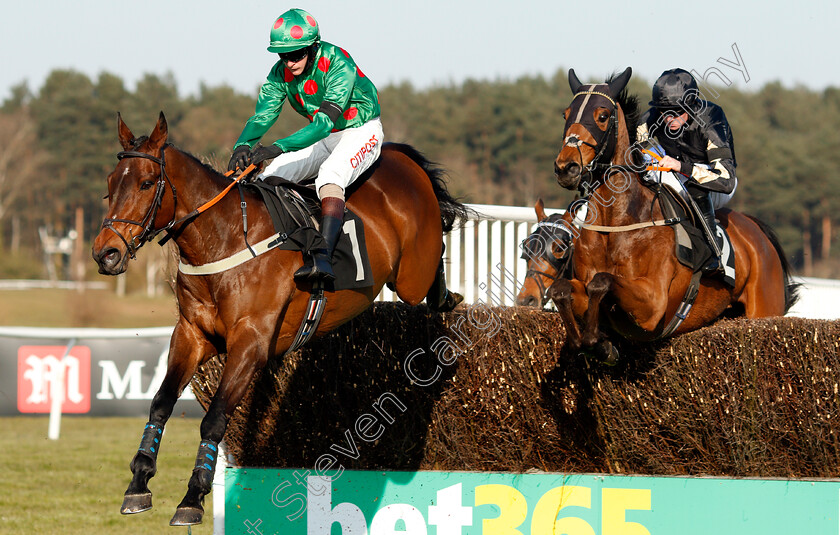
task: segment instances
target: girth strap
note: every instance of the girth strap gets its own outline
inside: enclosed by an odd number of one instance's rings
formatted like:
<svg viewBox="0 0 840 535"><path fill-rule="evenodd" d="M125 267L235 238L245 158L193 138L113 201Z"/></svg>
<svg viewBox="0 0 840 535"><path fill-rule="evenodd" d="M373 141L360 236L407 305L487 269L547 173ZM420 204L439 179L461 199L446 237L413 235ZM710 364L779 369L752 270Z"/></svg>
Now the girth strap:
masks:
<svg viewBox="0 0 840 535"><path fill-rule="evenodd" d="M659 339L664 338L672 334L681 324L685 320L689 314L694 302L699 294L699 285L702 274L702 270L698 270L693 274L682 301L671 320L663 332L659 335Z"/></svg>

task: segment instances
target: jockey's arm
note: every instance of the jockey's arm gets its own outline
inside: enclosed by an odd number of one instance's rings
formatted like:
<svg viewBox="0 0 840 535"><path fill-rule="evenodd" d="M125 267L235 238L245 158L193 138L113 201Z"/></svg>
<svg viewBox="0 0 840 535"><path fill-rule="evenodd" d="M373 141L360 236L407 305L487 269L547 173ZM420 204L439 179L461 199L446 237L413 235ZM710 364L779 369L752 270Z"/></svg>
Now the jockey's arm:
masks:
<svg viewBox="0 0 840 535"><path fill-rule="evenodd" d="M705 148L706 162L695 163L685 160L677 160L679 167L678 171L685 176L689 177L709 190L727 194L733 191L737 183L735 172L736 165L733 151L729 143L729 127L724 118L713 117L713 122L707 125L704 130L707 143ZM650 112L644 115L637 128L637 142L646 142L649 138L649 130L645 120ZM673 168L677 171L675 163Z"/></svg>
<svg viewBox="0 0 840 535"><path fill-rule="evenodd" d="M253 148L277 120L286 99L286 93L283 86L268 79L261 87L257 102L255 113L247 122L242 132L234 145L234 149L239 146L244 145Z"/></svg>
<svg viewBox="0 0 840 535"><path fill-rule="evenodd" d="M716 146L713 141L709 139L706 150L709 161L708 166L697 164L689 164L686 170L690 172L689 176L698 183L705 185L708 190L727 194L732 192L736 184L734 157L730 148ZM682 162L684 168L687 162Z"/></svg>
<svg viewBox="0 0 840 535"><path fill-rule="evenodd" d="M322 103L309 124L287 137L274 142L275 145L285 152L295 151L309 146L327 137L331 132L349 102L354 86L356 74L352 65L348 62L333 61L325 78L326 89Z"/></svg>
<svg viewBox="0 0 840 535"><path fill-rule="evenodd" d="M686 175L690 177L698 183L704 185L707 190L728 194L733 191L737 183L735 172L736 165L734 152L730 144L731 138L729 126L721 111L712 115L709 123L702 129L707 142L705 149L707 160L707 165L689 164Z"/></svg>

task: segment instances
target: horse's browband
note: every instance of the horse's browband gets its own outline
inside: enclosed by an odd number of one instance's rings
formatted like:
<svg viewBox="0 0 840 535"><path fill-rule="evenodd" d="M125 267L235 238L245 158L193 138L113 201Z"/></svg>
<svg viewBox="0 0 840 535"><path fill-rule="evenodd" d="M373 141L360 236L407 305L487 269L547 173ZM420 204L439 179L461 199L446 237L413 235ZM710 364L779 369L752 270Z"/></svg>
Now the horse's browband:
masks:
<svg viewBox="0 0 840 535"><path fill-rule="evenodd" d="M118 153L117 154L117 159L121 160L128 157L136 157L148 159L162 166L164 163L162 158L159 158L149 154L137 151L123 151Z"/></svg>
<svg viewBox="0 0 840 535"><path fill-rule="evenodd" d="M580 91L573 96L573 101L580 95L594 95L601 96L605 98L611 102L613 106L617 106L617 105L613 98L607 94L601 92L593 91Z"/></svg>

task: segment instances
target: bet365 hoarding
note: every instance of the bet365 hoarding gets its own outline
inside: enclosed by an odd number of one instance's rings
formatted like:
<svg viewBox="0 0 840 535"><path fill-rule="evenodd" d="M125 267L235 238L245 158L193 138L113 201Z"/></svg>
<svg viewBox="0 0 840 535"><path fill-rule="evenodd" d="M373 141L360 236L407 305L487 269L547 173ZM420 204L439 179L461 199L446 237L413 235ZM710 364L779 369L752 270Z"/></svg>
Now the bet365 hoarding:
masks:
<svg viewBox="0 0 840 535"><path fill-rule="evenodd" d="M583 475L449 472L381 472L336 470L329 466L331 481L304 470L228 468L225 476L225 533L303 535L406 535L750 535L839 534L840 481L773 480Z"/></svg>

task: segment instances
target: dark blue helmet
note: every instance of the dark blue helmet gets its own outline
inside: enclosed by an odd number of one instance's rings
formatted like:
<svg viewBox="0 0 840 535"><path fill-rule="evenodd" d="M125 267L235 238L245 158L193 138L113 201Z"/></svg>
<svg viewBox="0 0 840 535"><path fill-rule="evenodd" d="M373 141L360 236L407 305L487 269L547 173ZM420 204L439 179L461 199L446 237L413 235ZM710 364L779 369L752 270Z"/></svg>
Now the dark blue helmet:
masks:
<svg viewBox="0 0 840 535"><path fill-rule="evenodd" d="M675 68L662 73L655 83L652 90L652 99L649 104L659 109L694 109L699 91L697 83L693 76L686 70L679 68Z"/></svg>

